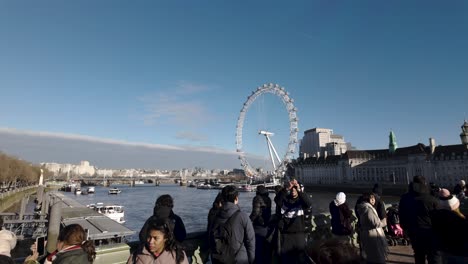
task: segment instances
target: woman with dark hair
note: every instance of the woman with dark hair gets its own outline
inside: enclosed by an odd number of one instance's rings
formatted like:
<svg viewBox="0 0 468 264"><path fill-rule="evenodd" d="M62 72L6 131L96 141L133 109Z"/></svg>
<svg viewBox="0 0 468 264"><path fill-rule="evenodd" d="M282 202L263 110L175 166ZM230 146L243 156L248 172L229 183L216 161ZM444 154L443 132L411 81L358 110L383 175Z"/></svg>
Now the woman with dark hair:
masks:
<svg viewBox="0 0 468 264"><path fill-rule="evenodd" d="M153 221L148 222L146 237L146 242L140 244L139 248L129 257L127 264L189 264L186 254L176 240L173 231L174 226L173 222L166 218L162 219L156 219Z"/></svg>
<svg viewBox="0 0 468 264"><path fill-rule="evenodd" d="M186 236L186 231L185 226L181 218L173 212L174 202L172 197L168 194L163 194L157 198L153 211L153 215L147 219L140 232L139 235L140 242L145 240L145 234L147 233L148 223L151 221L155 221L159 219L169 219L174 225L173 231L175 236L175 238L178 242L182 243Z"/></svg>
<svg viewBox="0 0 468 264"><path fill-rule="evenodd" d="M78 264L88 264L93 262L95 258L96 254L94 245L93 241L86 240L87 236L84 229L78 224L72 224L64 227L60 232L58 238L56 251L48 255L44 263L61 264L71 263Z"/></svg>
<svg viewBox="0 0 468 264"><path fill-rule="evenodd" d="M211 229L217 214L222 210L222 204L223 198L221 194L221 192L219 192L216 197L212 205L212 207L209 211L208 216L208 222L207 231L208 233Z"/></svg>
<svg viewBox="0 0 468 264"><path fill-rule="evenodd" d="M374 206L376 200L374 195L366 192L362 197L362 203L356 205L360 224L360 243L362 256L366 263L386 263L386 260L388 248L387 241L383 229L384 223L380 219Z"/></svg>

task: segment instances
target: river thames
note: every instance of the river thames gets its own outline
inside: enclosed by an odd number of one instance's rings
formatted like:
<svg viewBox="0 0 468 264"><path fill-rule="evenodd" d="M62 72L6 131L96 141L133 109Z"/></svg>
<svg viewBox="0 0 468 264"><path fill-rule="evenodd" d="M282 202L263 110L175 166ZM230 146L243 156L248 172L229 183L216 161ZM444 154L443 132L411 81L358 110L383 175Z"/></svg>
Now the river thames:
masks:
<svg viewBox="0 0 468 264"><path fill-rule="evenodd" d="M95 194L83 195L76 195L70 192L64 192L65 195L75 200L84 205L100 202L107 204L113 203L124 206L125 212L125 226L138 233L147 218L151 216L156 199L163 194L170 194L174 199L174 212L182 218L186 227L188 233L198 231L202 231L206 230L208 212L219 190L206 190L187 187L183 187L173 184L163 184L159 186L155 186L150 184L132 186L124 185L112 185L111 187L117 187L123 191L117 195L108 195L109 187L95 186ZM319 213L328 212L329 203L335 198L336 193L324 192L319 193L307 193L312 196L314 214ZM252 206L252 200L256 192L240 192L239 197L239 205L242 211L250 214ZM346 200L353 210L358 195L348 194ZM270 193L270 197L273 202L274 193ZM134 236L128 240L136 240L138 237ZM271 203L274 211L274 202ZM86 186L81 189L85 190Z"/></svg>

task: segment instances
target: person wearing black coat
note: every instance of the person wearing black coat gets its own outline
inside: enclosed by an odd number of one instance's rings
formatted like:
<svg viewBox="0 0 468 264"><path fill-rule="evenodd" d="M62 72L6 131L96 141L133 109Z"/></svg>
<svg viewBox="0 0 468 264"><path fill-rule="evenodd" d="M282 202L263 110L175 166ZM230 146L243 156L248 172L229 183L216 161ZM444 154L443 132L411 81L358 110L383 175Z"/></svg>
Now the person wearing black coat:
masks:
<svg viewBox="0 0 468 264"><path fill-rule="evenodd" d="M304 192L302 186L294 179L289 182L289 186L286 186L287 195L280 200L280 212L281 218L278 223L278 229L280 232L281 249L280 247L281 263L302 263L306 257L305 249L306 247L306 226L305 211L311 208L312 204L310 197Z"/></svg>
<svg viewBox="0 0 468 264"><path fill-rule="evenodd" d="M329 204L329 208L331 217L331 223L332 233L337 236L351 243L351 239L350 235L354 232L352 225L352 223L355 219L351 210L348 205L346 201L346 196L343 192L339 192L334 200Z"/></svg>
<svg viewBox="0 0 468 264"><path fill-rule="evenodd" d="M438 206L438 202L436 198L430 195L429 189L423 176L415 176L409 186L409 191L401 196L399 204L400 224L406 234L409 236L414 253L415 263L418 264L422 264L426 263L426 257L429 264L437 264L442 263L441 255L438 249L437 239L433 230L431 216L432 212L436 210Z"/></svg>
<svg viewBox="0 0 468 264"><path fill-rule="evenodd" d="M271 216L271 200L268 191L266 187L261 185L257 187L256 195L253 199L252 204L252 211L250 215L250 218L252 222L255 234L255 239L256 243L255 248L255 257L256 263L271 263L271 245L266 239L268 233L268 229Z"/></svg>
<svg viewBox="0 0 468 264"><path fill-rule="evenodd" d="M158 197L156 201L155 206L153 210L153 215L147 219L139 233L139 238L141 242L146 242L146 237L148 226L150 221L155 221L158 219L169 218L174 224L174 236L178 242L182 242L186 237L186 231L185 226L181 218L172 211L174 205L172 197L168 194L165 194Z"/></svg>
<svg viewBox="0 0 468 264"><path fill-rule="evenodd" d="M376 210L380 220L383 221L384 225L386 225L386 220L387 216L386 211L385 204L382 199L381 197L383 192L382 189L382 187L377 183L373 186L372 192L374 195L376 201L374 207Z"/></svg>

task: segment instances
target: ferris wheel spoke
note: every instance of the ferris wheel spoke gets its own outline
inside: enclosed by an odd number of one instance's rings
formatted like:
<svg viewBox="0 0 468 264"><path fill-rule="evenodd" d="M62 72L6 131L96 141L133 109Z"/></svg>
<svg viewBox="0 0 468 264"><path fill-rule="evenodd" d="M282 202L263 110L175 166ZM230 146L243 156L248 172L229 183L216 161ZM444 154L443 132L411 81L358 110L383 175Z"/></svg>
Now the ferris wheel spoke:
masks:
<svg viewBox="0 0 468 264"><path fill-rule="evenodd" d="M289 121L289 137L288 148L282 161L268 135L264 134L266 137L269 150L270 158L272 162L276 177L282 177L288 163L292 158L292 157L295 152L298 140L297 139L298 127L297 108L293 105L294 101L284 87L282 87L277 84L268 83L270 84L264 84L260 86L248 96L246 101L244 103L239 115L236 130L236 150L239 154L239 158L241 162L241 165L246 173L249 177L254 176L254 170L250 165L247 160L245 152L243 150L243 129L245 120L245 116L249 108L256 99L266 93L270 93L279 97L285 106L288 113ZM276 167L275 156L278 162L278 166Z"/></svg>

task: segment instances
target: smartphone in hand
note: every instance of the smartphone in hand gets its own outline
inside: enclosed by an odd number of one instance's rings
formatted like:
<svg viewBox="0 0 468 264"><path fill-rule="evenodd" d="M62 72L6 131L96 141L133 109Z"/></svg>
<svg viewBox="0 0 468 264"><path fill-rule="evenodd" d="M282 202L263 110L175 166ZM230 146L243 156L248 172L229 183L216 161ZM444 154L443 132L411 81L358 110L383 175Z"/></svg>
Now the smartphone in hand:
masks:
<svg viewBox="0 0 468 264"><path fill-rule="evenodd" d="M39 256L41 256L45 254L45 241L46 237L37 237L36 240L36 249L38 253Z"/></svg>

